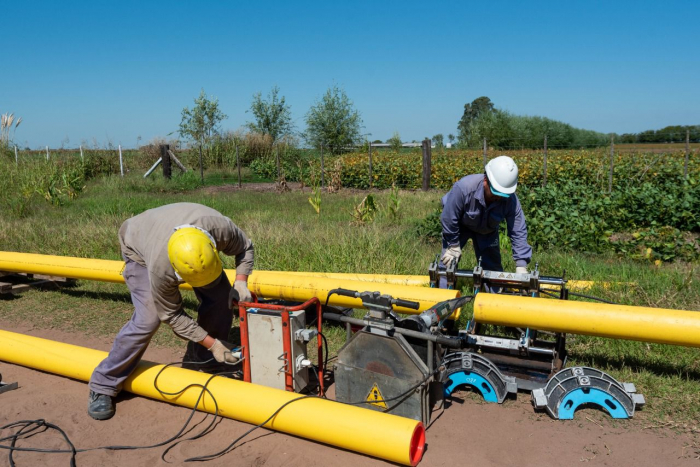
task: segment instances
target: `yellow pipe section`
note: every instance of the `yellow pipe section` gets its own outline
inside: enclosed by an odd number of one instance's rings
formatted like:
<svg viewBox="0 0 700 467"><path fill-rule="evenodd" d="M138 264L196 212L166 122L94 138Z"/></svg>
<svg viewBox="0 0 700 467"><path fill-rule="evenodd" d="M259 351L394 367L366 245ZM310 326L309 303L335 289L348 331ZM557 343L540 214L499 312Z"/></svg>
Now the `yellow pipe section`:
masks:
<svg viewBox="0 0 700 467"><path fill-rule="evenodd" d="M583 302L512 296L498 294L478 293L474 301L474 318L477 322L482 323L514 327L527 327L540 330L577 334L695 347L700 347L700 312Z"/></svg>
<svg viewBox="0 0 700 467"><path fill-rule="evenodd" d="M419 421L314 397L290 403L264 427L396 463L414 466L418 464L424 451L425 429ZM88 381L95 367L107 356L105 352L0 330L0 360L83 381ZM216 399L220 415L254 425L260 424L284 404L302 396L293 393L223 377L213 378L207 387ZM195 405L202 388L190 387L178 396L165 396L155 389L154 380L163 365L142 360L134 373L125 381L124 390L145 397L191 408ZM192 384L204 385L210 375L180 368L167 368L158 379L159 388L166 392L174 392ZM213 414L216 408L210 396L205 394L196 409Z"/></svg>
<svg viewBox="0 0 700 467"><path fill-rule="evenodd" d="M339 279L366 282L387 283L399 285L420 286L429 286L429 276L415 275L401 275L379 274L334 273L318 272L278 271L266 271L277 274L285 274L310 277L317 277L331 279Z"/></svg>
<svg viewBox="0 0 700 467"><path fill-rule="evenodd" d="M397 307L396 312L413 313L422 312L436 303L460 296L456 290L433 289L425 287L408 286L385 283L369 283L364 281L317 277L307 277L300 274L291 274L284 272L255 271L249 278L249 288L259 296L271 299L284 299L298 301L305 301L315 296L325 302L328 292L334 288L343 288L360 291L378 290L382 293L391 295L396 298L417 301L421 304L419 311ZM41 274L80 279L121 283L125 282L121 274L124 267L124 261L105 260L10 252L0 252L0 271ZM360 308L361 300L333 295L329 301L329 305ZM235 280L235 270L225 270L231 282ZM184 284L180 288L191 289L190 285ZM456 320L460 314L456 313L452 318Z"/></svg>
<svg viewBox="0 0 700 467"><path fill-rule="evenodd" d="M433 288L405 286L393 284L367 283L367 282L325 278L269 273L254 275L250 275L248 283L250 290L260 296L268 298L276 298L293 301L305 301L312 297L318 297L324 304L331 289L340 288L359 291L378 290L393 297L419 302L420 306L418 310L400 307L394 307L396 312L415 314L426 310L439 302L455 298L460 296L459 291ZM361 299L333 295L329 302L337 306L353 308L362 308Z"/></svg>

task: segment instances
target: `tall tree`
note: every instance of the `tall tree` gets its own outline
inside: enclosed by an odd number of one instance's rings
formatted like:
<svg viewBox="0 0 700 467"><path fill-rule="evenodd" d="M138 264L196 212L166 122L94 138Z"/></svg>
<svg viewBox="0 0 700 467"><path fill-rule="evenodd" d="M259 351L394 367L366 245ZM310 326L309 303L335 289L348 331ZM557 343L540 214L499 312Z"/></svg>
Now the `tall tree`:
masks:
<svg viewBox="0 0 700 467"><path fill-rule="evenodd" d="M335 85L327 90L323 97L312 106L306 115L307 128L304 136L308 143L314 147L325 147L335 154L342 152L343 148L355 144L361 140L362 121L359 112L355 109L353 104L344 91Z"/></svg>
<svg viewBox="0 0 700 467"><path fill-rule="evenodd" d="M284 96L279 97L279 88L275 85L267 96L267 100L263 99L260 92L254 95L250 110L256 121L245 124L250 130L265 135L270 135L273 143L283 137L292 133L294 127L291 117L291 107L286 104Z"/></svg>
<svg viewBox="0 0 700 467"><path fill-rule="evenodd" d="M218 132L218 127L219 123L228 117L219 109L218 99L213 97L209 98L203 88L200 93L199 97L195 98L195 104L192 109L185 107L182 111L182 117L179 129L179 132L182 137L195 141L204 141L209 139Z"/></svg>
<svg viewBox="0 0 700 467"><path fill-rule="evenodd" d="M448 139L451 145L454 142L455 138L456 137L452 134L449 134L448 137Z"/></svg>
<svg viewBox="0 0 700 467"><path fill-rule="evenodd" d="M458 124L459 138L462 142L468 140L469 127L472 122L477 119L483 114L493 112L494 110L494 105L488 97L483 96L476 99L469 104L465 104L463 115Z"/></svg>
<svg viewBox="0 0 700 467"><path fill-rule="evenodd" d="M432 137L432 141L438 149L444 146L444 138L443 134L437 134Z"/></svg>

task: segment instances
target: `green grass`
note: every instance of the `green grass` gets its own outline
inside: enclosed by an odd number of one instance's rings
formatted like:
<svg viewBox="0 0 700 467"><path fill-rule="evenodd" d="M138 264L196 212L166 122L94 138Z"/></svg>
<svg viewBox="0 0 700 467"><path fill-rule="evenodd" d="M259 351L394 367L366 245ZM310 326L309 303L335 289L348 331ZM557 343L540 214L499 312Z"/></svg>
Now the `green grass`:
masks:
<svg viewBox="0 0 700 467"><path fill-rule="evenodd" d="M416 224L434 209L443 192L401 192L399 216L396 220L388 209L390 191L374 193L381 208L373 224L353 225L352 208L361 202L364 193L322 194L321 213L317 215L308 201L309 192L276 193L211 188L222 181L235 184L238 174L232 171L207 172L203 189L197 173L178 175L168 183L158 175L144 181L137 172L124 177L112 176L90 181L78 198L66 201L61 207L39 202L26 217L18 218L0 211L0 244L4 250L110 259L120 259L117 231L123 220L147 209L169 203L185 201L207 204L232 218L255 242L257 269L402 274L426 274L428 265L439 250L439 245L423 243L415 234ZM647 399L647 407L638 415L643 419L695 423L700 417L700 349L688 348L579 336L570 339L570 365L590 365L608 372L621 381L633 382ZM692 310L700 310L699 264L675 262L655 266L649 262L631 261L612 254L596 255L553 250L535 252L542 275L561 275L565 269L568 279L632 282L637 286L596 287L587 293L622 304ZM81 281L75 287L56 290L31 290L16 298L0 297L0 320L30 322L39 327L54 327L94 335L113 336L129 318L132 308L127 290L123 285ZM331 355L336 354L344 339L344 327L326 325ZM157 344L185 349L182 342L164 325L153 340ZM468 247L460 265L464 268L472 268L476 259ZM185 305L189 313L196 313L196 301L191 293L185 293ZM514 269L506 241L502 253L506 269ZM244 181L259 181L247 171ZM231 258L224 258L226 267L234 267Z"/></svg>

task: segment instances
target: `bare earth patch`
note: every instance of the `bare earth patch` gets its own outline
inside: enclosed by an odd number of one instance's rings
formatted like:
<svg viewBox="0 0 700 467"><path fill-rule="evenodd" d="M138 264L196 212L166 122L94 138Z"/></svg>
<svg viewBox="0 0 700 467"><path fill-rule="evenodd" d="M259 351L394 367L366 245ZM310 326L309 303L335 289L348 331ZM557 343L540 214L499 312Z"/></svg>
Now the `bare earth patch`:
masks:
<svg viewBox="0 0 700 467"><path fill-rule="evenodd" d="M567 466L571 465L650 466L700 466L700 433L697 427L686 427L682 431L672 424L646 420L643 411L632 421L614 421L591 409L579 410L574 421L555 421L543 414L534 413L527 394L518 394L518 400L499 405L485 403L469 392L459 392L449 406L427 431L427 449L421 466ZM126 394L118 399L116 416L111 420L99 423L86 414L88 389L86 383L0 362L0 371L5 381L18 381L21 388L0 395L0 426L15 421L42 418L61 427L79 449L105 445L136 445L153 444L168 438L177 432L189 415L189 409ZM382 461L291 436L260 429L248 436L240 446L226 456L203 464L209 466L239 465L270 466L368 466L391 465ZM168 465L160 459L163 448L133 451L95 451L78 455L78 466L139 466L182 465L185 458L217 452L251 427L246 424L224 418L212 433L199 440L181 443L167 454ZM36 327L28 323L16 324L0 321L1 329L109 351L111 339ZM62 454L17 453L14 458L18 466L68 465L70 456ZM66 448L58 434L44 434L22 441L22 447ZM180 360L184 349L179 351L151 345L144 358L164 363ZM0 449L0 466L8 465L6 451ZM328 426L318 426L319 430L334 429ZM199 413L194 420L201 420L204 415Z"/></svg>

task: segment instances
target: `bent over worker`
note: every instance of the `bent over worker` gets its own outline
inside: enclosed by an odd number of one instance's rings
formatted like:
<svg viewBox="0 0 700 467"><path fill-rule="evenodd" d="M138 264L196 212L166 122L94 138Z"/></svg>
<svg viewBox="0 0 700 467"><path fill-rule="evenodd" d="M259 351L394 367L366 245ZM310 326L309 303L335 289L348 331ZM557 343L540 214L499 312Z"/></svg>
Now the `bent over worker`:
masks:
<svg viewBox="0 0 700 467"><path fill-rule="evenodd" d="M499 238L499 227L502 221L506 222L508 235L511 240L513 257L517 273L528 273L527 266L532 258L532 249L527 240L527 227L521 205L515 192L517 187L518 169L512 158L502 155L490 160L485 168L485 173L465 176L454 184L451 190L442 198L443 210L441 215L442 239L441 270L453 262L458 263L464 246L471 238L477 262L480 257L484 270L503 271L501 260ZM446 288L446 277L441 275L439 287Z"/></svg>
<svg viewBox="0 0 700 467"><path fill-rule="evenodd" d="M176 203L148 210L125 221L118 232L124 264L123 276L130 292L135 309L132 317L117 335L108 356L94 370L89 383L88 413L93 419L104 420L111 418L116 413L112 399L121 391L124 382L135 369L161 322L168 324L176 335L189 341L185 359L203 363L212 359L220 363L235 364L238 360L230 351L232 345L226 342L232 323L234 313L230 306L232 300L251 301L251 295L246 282L254 267L254 245L233 222L214 209L194 203ZM197 321L190 317L183 309L182 299L178 286L185 282L192 286L199 303ZM223 270L219 252L235 257L236 279L232 288Z"/></svg>

